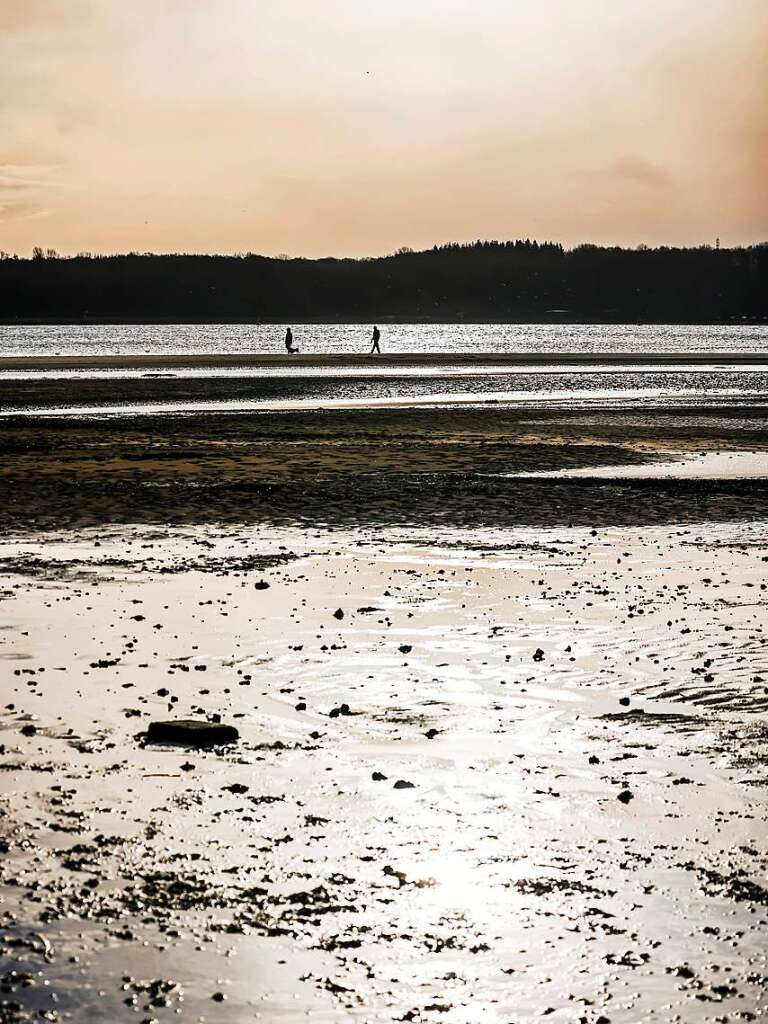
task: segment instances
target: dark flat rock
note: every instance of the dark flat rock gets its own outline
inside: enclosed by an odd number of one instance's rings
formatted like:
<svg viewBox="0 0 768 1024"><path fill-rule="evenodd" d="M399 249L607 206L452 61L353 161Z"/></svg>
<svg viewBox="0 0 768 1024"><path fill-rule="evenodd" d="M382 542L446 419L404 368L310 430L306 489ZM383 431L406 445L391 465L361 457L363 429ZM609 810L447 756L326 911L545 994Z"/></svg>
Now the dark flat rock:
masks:
<svg viewBox="0 0 768 1024"><path fill-rule="evenodd" d="M179 720L175 721L156 721L149 724L146 737L148 743L169 743L200 747L222 745L236 742L239 738L238 730L232 726L195 720Z"/></svg>

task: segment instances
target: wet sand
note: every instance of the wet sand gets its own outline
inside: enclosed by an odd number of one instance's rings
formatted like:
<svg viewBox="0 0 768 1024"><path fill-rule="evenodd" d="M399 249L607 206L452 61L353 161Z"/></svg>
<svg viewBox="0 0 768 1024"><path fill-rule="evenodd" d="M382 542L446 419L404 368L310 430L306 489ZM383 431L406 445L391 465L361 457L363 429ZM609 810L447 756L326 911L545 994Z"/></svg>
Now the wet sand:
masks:
<svg viewBox="0 0 768 1024"><path fill-rule="evenodd" d="M768 481L727 470L712 478L521 478L524 472L658 466L768 452L763 406L667 411L512 409L487 405L477 408L357 410L222 416L6 419L0 424L0 673L4 697L0 720L0 1021L286 1021L597 1022L758 1020L766 1017L768 662ZM217 718L240 731L236 745L209 750L148 745L143 737L152 720Z"/></svg>
<svg viewBox="0 0 768 1024"><path fill-rule="evenodd" d="M447 367L459 364L469 367L478 366L575 365L593 364L632 365L654 363L662 366L719 364L725 366L766 365L765 352L668 352L625 352L521 353L517 354L497 353L438 352L429 354L386 352L373 357L365 353L325 354L321 356L303 353L292 355L277 353L273 355L212 353L124 355L76 355L2 356L0 367L9 370L62 369L124 369L192 367L278 367L298 369L316 368L340 368L379 365L394 367L428 366Z"/></svg>

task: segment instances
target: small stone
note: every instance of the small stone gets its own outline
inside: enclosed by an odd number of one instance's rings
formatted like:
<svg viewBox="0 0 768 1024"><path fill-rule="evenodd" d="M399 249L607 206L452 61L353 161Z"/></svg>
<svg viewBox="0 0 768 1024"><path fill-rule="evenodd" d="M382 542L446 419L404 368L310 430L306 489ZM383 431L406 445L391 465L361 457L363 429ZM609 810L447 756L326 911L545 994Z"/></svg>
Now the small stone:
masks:
<svg viewBox="0 0 768 1024"><path fill-rule="evenodd" d="M631 791L625 789L617 795L617 799L624 804L628 804L635 797Z"/></svg>
<svg viewBox="0 0 768 1024"><path fill-rule="evenodd" d="M342 620L344 617L344 611L340 608L338 608L333 614L334 618L338 620Z"/></svg>
<svg viewBox="0 0 768 1024"><path fill-rule="evenodd" d="M405 789L415 788L413 783L402 779L395 782L393 788L398 790Z"/></svg>

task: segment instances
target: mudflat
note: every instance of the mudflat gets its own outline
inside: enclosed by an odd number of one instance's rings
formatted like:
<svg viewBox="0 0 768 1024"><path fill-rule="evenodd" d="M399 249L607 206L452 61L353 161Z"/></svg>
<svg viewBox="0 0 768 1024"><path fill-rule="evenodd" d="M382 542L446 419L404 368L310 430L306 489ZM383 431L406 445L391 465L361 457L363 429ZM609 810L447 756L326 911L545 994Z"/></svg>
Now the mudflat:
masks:
<svg viewBox="0 0 768 1024"><path fill-rule="evenodd" d="M308 353L242 354L208 353L69 355L6 355L0 361L0 367L10 370L71 369L126 369L192 367L263 367L305 369L314 368L340 368L379 365L386 367L434 366L443 367L458 365L473 366L582 365L588 364L631 365L655 364L667 366L680 365L737 365L766 364L766 355L762 352L625 352L527 352L518 354L485 352L441 352L427 354L387 352L377 355L343 353L318 355Z"/></svg>
<svg viewBox="0 0 768 1024"><path fill-rule="evenodd" d="M511 407L484 401L470 407L324 409L175 415L17 415L0 417L0 680L1 1020L138 1021L436 1021L599 1022L760 1020L766 1016L768 661L768 492L766 408L755 402L675 409ZM235 727L238 739L220 746L147 742L151 724L177 721ZM696 477L695 466L716 454L718 474Z"/></svg>

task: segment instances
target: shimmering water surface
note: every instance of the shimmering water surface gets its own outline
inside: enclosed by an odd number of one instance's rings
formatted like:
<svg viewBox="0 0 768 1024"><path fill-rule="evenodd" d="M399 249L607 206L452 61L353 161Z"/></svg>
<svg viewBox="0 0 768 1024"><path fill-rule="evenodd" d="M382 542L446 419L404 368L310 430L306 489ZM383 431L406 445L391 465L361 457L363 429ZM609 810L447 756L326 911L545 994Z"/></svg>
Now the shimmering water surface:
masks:
<svg viewBox="0 0 768 1024"><path fill-rule="evenodd" d="M382 346L383 352L420 354L454 352L475 353L620 352L768 352L768 325L649 325L537 324L382 324ZM267 353L284 354L285 324L121 324L113 325L34 325L0 326L0 355L96 355ZM303 353L364 353L370 346L371 326L355 324L295 324L291 325L296 343Z"/></svg>
<svg viewBox="0 0 768 1024"><path fill-rule="evenodd" d="M432 352L437 359L409 365L372 359L356 366L331 363L189 367L163 365L164 356L207 357L283 353L284 325L158 325L20 326L0 328L0 416L22 413L53 415L140 415L144 413L217 413L410 404L499 403L516 405L664 407L670 406L764 404L768 396L768 326L516 325L385 325L384 353L424 357ZM358 354L367 351L368 328L360 325L292 325L303 354ZM2 356L130 357L139 355L157 357L157 365L129 366L85 365L71 368L42 361L32 366L3 366ZM710 365L663 365L655 358L662 353L713 353ZM595 363L548 363L544 357L556 353L595 354ZM748 364L729 365L724 361L729 353L753 353ZM530 365L504 365L503 357L513 354L531 355ZM500 357L498 364L478 365L469 357L489 353ZM647 355L641 363L621 365L621 354L629 352ZM600 362L606 353L616 353L615 363Z"/></svg>

